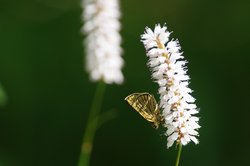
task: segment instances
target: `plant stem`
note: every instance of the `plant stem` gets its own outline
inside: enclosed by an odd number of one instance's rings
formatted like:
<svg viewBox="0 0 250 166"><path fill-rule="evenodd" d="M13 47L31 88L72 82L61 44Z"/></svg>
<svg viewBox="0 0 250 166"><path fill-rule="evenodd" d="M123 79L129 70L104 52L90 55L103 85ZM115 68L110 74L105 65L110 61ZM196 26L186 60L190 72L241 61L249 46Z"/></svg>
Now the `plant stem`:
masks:
<svg viewBox="0 0 250 166"><path fill-rule="evenodd" d="M94 137L96 132L97 127L99 118L99 114L100 112L103 99L103 98L105 91L106 84L100 81L97 86L96 89L96 90L92 104L89 114L87 122L82 144L81 153L79 161L78 166L88 166L89 164L90 159L92 150L93 142Z"/></svg>
<svg viewBox="0 0 250 166"><path fill-rule="evenodd" d="M180 142L179 145L177 157L175 166L179 166L180 156L181 156L182 144Z"/></svg>

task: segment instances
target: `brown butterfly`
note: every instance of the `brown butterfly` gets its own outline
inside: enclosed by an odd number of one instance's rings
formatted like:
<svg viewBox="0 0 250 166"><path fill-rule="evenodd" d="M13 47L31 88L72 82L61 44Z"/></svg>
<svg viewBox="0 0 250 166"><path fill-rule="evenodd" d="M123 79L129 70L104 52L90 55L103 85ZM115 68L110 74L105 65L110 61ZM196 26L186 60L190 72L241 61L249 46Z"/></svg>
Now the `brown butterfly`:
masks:
<svg viewBox="0 0 250 166"><path fill-rule="evenodd" d="M153 95L150 94L146 92L142 93L135 93L131 94L125 98L125 99L129 105L137 111L143 118L152 123L152 125L156 130L162 122L163 120L162 116L160 115L160 111L158 107L158 105Z"/></svg>

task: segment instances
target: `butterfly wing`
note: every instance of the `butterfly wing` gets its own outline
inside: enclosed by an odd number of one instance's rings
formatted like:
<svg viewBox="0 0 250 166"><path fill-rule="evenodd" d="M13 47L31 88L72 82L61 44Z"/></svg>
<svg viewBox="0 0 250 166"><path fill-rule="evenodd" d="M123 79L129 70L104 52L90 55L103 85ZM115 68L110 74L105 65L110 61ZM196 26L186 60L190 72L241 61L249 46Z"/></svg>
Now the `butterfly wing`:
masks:
<svg viewBox="0 0 250 166"><path fill-rule="evenodd" d="M132 106L134 102L135 102L137 97L141 94L143 93L135 93L128 95L125 99L128 103L128 104Z"/></svg>
<svg viewBox="0 0 250 166"><path fill-rule="evenodd" d="M158 106L156 101L155 100L154 96L148 93L133 93L125 98L125 99L128 103L130 105L139 113L142 117L150 122L155 122L156 118L156 116L155 111L158 110Z"/></svg>

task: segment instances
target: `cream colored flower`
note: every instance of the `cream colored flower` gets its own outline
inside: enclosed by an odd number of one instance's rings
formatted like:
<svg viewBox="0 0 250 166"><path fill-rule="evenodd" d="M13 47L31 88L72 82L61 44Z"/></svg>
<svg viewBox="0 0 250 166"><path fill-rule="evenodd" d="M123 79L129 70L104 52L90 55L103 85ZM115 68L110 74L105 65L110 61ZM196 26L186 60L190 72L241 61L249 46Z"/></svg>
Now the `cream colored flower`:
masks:
<svg viewBox="0 0 250 166"><path fill-rule="evenodd" d="M158 83L159 87L160 101L160 107L162 111L162 115L166 121L164 125L167 129L166 134L168 136L167 141L168 139L167 148L171 147L175 141L184 145L192 141L196 144L198 143L196 136L198 136L197 129L201 127L198 124L199 119L193 115L198 113L197 106L194 104L195 100L191 95L192 90L188 87L190 78L187 74L187 70L186 66L187 61L183 60L182 52L180 52L181 48L178 40L173 39L169 40L170 33L165 25L162 28L159 24L155 26L153 31L147 27L144 34L140 37L146 49L149 58L148 65L152 72L152 77L154 81Z"/></svg>
<svg viewBox="0 0 250 166"><path fill-rule="evenodd" d="M89 72L91 80L95 81L102 80L108 84L114 83L119 84L123 83L124 78L121 70L123 66L124 62L121 56L122 52L121 43L121 37L119 33L120 29L120 21L119 23L120 13L118 0L82 0L82 6L84 10L82 18L83 18L84 24L82 28L82 33L86 35L85 43L86 57L86 70Z"/></svg>

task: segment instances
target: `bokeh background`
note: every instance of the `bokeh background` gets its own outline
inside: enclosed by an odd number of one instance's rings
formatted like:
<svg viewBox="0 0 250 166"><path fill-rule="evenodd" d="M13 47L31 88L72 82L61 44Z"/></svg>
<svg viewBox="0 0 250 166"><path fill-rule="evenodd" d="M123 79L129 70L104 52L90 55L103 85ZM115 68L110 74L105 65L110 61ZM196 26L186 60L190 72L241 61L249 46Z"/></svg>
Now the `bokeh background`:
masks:
<svg viewBox="0 0 250 166"><path fill-rule="evenodd" d="M250 57L249 53L250 37L250 1L244 0L156 0L152 1L138 0L121 0L122 15L122 30L125 65L123 70L126 80L122 86L112 85L107 87L102 112L114 109L118 111L118 116L100 127L97 133L91 162L92 166L106 165L110 166L163 165L174 165L177 151L176 147L166 150L166 138L161 131L156 131L124 102L124 97L133 92L150 92L158 99L157 86L150 78L150 73L146 65L147 60L140 36L144 30L145 26L153 27L157 23L167 23L169 30L174 32L171 36L179 39L186 58L189 62L188 67L191 78L191 88L195 90L193 94L197 99L197 105L201 108L200 115L200 144L196 146L192 142L183 148L181 160L181 165L192 166L227 166L250 165L250 119L249 98L250 73ZM7 104L2 103L0 109L0 166L73 166L77 165L84 128L96 85L90 82L83 66L84 49L82 45L83 38L80 33L81 21L81 9L78 0L0 0L0 81L8 98Z"/></svg>

